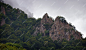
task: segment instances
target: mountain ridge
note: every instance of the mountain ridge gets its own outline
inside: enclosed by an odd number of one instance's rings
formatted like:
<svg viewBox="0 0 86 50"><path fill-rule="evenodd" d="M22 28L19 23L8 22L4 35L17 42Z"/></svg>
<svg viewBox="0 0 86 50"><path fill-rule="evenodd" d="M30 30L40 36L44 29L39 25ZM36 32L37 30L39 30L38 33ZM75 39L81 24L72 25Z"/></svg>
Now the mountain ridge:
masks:
<svg viewBox="0 0 86 50"><path fill-rule="evenodd" d="M55 19L55 21L52 20L53 19L49 17L47 13L43 17L41 21L41 24L39 24L40 25L40 27L36 27L37 29L36 29L36 32L34 34L37 34L38 32L40 32L40 33L44 33L44 37L46 33L45 32L47 29L49 32L48 33L49 33L49 35L52 38L52 40L56 40L59 39L62 40L64 38L69 41L71 39L71 37L69 37L73 35L75 39L82 39L82 36L81 33L76 30L74 26L70 25L66 22L65 18L60 16L59 16ZM60 36L60 34L63 35L63 36ZM51 28L48 28L50 26ZM47 26L45 26L46 24ZM52 25L51 27L50 25ZM39 31L37 31L38 29ZM79 35L78 37L77 35ZM63 30L60 30L63 29ZM49 30L49 29L51 29ZM57 32L59 32L57 33ZM68 34L70 34L68 35ZM78 34L76 35L76 34ZM64 37L64 36L66 36ZM46 27L47 27L47 28ZM36 32L37 32L37 33ZM64 35L65 34L65 35ZM67 35L66 34L67 34ZM58 36L59 35L59 36ZM52 37L53 37L53 38ZM62 38L61 37L62 37Z"/></svg>

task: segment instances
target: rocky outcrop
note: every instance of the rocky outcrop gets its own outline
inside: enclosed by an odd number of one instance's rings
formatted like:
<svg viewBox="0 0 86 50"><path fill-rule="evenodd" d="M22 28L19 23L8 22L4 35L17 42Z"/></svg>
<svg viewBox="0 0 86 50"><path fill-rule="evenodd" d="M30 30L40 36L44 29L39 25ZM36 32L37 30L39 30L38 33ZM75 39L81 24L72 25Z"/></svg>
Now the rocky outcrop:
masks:
<svg viewBox="0 0 86 50"><path fill-rule="evenodd" d="M50 19L47 13L46 13L43 17L41 21L41 24L48 24L46 23L51 24L53 23L53 21L51 17Z"/></svg>
<svg viewBox="0 0 86 50"><path fill-rule="evenodd" d="M6 12L5 14L5 9L2 5L1 7L1 11L5 16Z"/></svg>
<svg viewBox="0 0 86 50"><path fill-rule="evenodd" d="M37 35L38 32L45 34L43 35L46 36L45 33L46 29L47 30L49 31L49 35L53 41L56 40L60 40L65 39L69 41L69 40L74 39L81 39L82 37L81 33L76 30L75 27L69 25L66 21L64 17L57 17L54 22L52 19L52 18L49 17L47 13L43 16L43 17L40 24L38 24L40 25L34 28L36 28L36 32L35 30L34 35ZM48 24L50 26L52 26L47 29L45 25ZM47 25L47 27L48 27L48 26Z"/></svg>
<svg viewBox="0 0 86 50"><path fill-rule="evenodd" d="M36 29L36 30L33 35L37 35L38 31L39 32L44 34L45 37L45 33L46 29L44 25L47 24L51 25L53 22L52 18L49 18L48 14L46 13L43 17L39 25L40 26L35 27Z"/></svg>
<svg viewBox="0 0 86 50"><path fill-rule="evenodd" d="M5 19L3 17L1 20L0 26L1 24L1 26L5 24Z"/></svg>
<svg viewBox="0 0 86 50"><path fill-rule="evenodd" d="M81 35L80 32L76 31L74 27L70 26L69 25L66 21L65 18L61 17L57 17L55 20L54 24L52 26L51 30L49 31L49 35L52 39L53 40L58 40L65 39L69 41L70 40L73 38L76 39L81 39ZM62 20L63 20L63 21L62 22Z"/></svg>
<svg viewBox="0 0 86 50"><path fill-rule="evenodd" d="M5 20L4 17L2 17L0 22L0 26L4 25L5 24ZM1 14L2 12L5 16L6 12L5 14L5 9L2 5L1 7Z"/></svg>

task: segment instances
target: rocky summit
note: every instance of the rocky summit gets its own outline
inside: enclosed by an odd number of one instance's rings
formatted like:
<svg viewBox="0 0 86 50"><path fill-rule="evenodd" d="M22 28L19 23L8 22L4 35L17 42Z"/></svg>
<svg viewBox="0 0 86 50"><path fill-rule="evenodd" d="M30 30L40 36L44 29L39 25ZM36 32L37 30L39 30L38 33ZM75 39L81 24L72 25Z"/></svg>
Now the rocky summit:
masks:
<svg viewBox="0 0 86 50"><path fill-rule="evenodd" d="M69 41L73 39L82 39L82 37L81 33L77 31L75 27L70 24L68 24L68 23L65 19L64 17L59 16L54 20L56 21L52 20L53 19L49 17L47 13L43 16L43 17L39 25L34 27L37 29L34 31L33 35L37 36L37 33L40 33L44 35L42 36L50 36L53 41L58 40L60 40L65 39Z"/></svg>

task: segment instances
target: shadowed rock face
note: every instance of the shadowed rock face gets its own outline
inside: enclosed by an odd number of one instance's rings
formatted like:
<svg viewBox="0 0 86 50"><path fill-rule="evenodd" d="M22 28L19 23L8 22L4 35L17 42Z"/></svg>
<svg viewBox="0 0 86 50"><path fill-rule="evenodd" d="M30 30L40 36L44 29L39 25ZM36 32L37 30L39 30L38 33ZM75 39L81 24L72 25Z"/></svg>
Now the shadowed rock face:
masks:
<svg viewBox="0 0 86 50"><path fill-rule="evenodd" d="M2 27L5 23L5 19L3 17L1 21L1 25Z"/></svg>
<svg viewBox="0 0 86 50"><path fill-rule="evenodd" d="M1 12L5 15L6 14L5 9L2 5L1 7ZM3 18L2 18L0 24L2 27L5 23L5 19Z"/></svg>
<svg viewBox="0 0 86 50"><path fill-rule="evenodd" d="M5 15L6 14L5 9L2 5L1 7L1 12Z"/></svg>
<svg viewBox="0 0 86 50"><path fill-rule="evenodd" d="M43 17L40 24L39 25L41 26L37 27L39 26L35 27L36 29L36 31L34 33L35 36L38 32L45 34L43 35L46 36L45 33L46 30L50 31L49 32L49 35L53 41L56 40L60 40L65 39L69 41L69 40L74 39L81 39L82 37L81 33L77 31L74 27L69 25L66 21L65 18L61 17L57 17L53 23L53 21L51 17L50 19L47 13L46 13ZM51 28L47 29L45 27L44 25L47 24L51 25Z"/></svg>

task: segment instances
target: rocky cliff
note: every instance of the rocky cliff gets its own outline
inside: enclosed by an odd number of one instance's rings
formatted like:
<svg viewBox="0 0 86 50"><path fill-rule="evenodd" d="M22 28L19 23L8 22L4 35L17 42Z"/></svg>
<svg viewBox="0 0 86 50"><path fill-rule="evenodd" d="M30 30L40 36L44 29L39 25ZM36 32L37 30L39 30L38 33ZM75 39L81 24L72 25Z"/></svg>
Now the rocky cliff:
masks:
<svg viewBox="0 0 86 50"><path fill-rule="evenodd" d="M5 15L6 14L5 9L2 5L1 7L1 12Z"/></svg>
<svg viewBox="0 0 86 50"><path fill-rule="evenodd" d="M51 24L52 26L53 22L52 18L49 18L48 14L46 13L43 17L40 23L36 28L35 26L36 30L33 35L38 35L36 34L40 32L41 34L42 32L45 37L45 31L51 29L47 27L44 26L47 25L50 27Z"/></svg>
<svg viewBox="0 0 86 50"><path fill-rule="evenodd" d="M0 26L3 26L5 24L5 20L6 19L2 18L0 24Z"/></svg>
<svg viewBox="0 0 86 50"><path fill-rule="evenodd" d="M49 17L47 13L43 16L43 17L39 25L35 27L36 29L33 35L35 35L36 37L37 33L42 33L44 37L45 36L49 35L53 41L56 40L60 40L65 39L69 41L69 40L74 39L81 39L82 37L81 33L76 30L74 26L68 24L64 17L62 17L58 16L55 20L56 21L51 20L53 19ZM46 32L47 30L47 34Z"/></svg>
<svg viewBox="0 0 86 50"><path fill-rule="evenodd" d="M5 24L5 20L4 17L2 17L0 22L0 26L4 25ZM0 6L1 8L1 13L3 13L5 15L6 14L5 9L3 6ZM0 17L1 17L1 16L0 15Z"/></svg>

